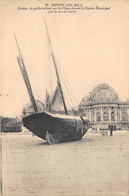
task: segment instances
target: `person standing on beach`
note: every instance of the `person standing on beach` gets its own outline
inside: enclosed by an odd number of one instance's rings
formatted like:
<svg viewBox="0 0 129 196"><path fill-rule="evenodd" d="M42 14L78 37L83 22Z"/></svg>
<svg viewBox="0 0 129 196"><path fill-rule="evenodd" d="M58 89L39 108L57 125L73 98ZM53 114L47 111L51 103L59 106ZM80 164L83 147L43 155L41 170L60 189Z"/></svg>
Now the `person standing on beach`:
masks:
<svg viewBox="0 0 129 196"><path fill-rule="evenodd" d="M113 130L113 125L110 125L110 136L112 136Z"/></svg>
<svg viewBox="0 0 129 196"><path fill-rule="evenodd" d="M110 132L111 125L109 123L108 129Z"/></svg>
<svg viewBox="0 0 129 196"><path fill-rule="evenodd" d="M112 130L116 131L116 125L114 125L114 129Z"/></svg>

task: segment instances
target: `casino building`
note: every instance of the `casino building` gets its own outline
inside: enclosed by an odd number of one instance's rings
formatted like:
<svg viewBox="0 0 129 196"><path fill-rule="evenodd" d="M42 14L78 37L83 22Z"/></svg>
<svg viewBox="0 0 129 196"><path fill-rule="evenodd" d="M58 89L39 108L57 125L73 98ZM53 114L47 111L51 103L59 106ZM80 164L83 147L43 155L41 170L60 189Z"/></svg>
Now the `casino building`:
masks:
<svg viewBox="0 0 129 196"><path fill-rule="evenodd" d="M89 94L88 96L84 96L81 101L79 106L79 110L80 112L83 116L87 116L91 123L92 123L92 127L95 129L99 128L100 129L108 129L109 124L117 125L116 126L116 128L119 129L125 129L129 123L129 100L124 102L119 99L118 95L113 88L109 86L110 85L103 83L105 84L100 84L95 87Z"/></svg>

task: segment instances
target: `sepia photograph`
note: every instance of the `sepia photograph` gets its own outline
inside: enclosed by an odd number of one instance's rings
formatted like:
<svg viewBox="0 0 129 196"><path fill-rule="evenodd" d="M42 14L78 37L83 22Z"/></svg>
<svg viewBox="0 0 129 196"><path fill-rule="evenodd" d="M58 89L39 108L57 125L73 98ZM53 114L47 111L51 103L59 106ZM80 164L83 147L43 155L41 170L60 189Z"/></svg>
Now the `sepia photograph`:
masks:
<svg viewBox="0 0 129 196"><path fill-rule="evenodd" d="M1 0L0 5L1 21L0 25L1 43L0 57L1 61L0 74L0 120L1 124L0 131L0 196L129 196L129 0L103 0L62 1L56 0L31 0L27 1L21 0Z"/></svg>

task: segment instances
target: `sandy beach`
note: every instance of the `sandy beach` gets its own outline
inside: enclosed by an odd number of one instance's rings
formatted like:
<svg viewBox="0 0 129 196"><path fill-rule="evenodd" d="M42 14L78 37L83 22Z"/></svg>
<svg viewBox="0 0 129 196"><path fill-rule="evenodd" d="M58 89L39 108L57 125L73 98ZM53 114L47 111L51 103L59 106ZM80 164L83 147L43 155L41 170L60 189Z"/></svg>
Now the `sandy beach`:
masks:
<svg viewBox="0 0 129 196"><path fill-rule="evenodd" d="M98 133L88 132L84 138L80 141L55 145L47 145L46 142L26 131L21 133L3 134L0 135L0 139L2 139L2 196L99 196L125 196L129 195L129 131L123 130L125 131L117 131L113 132L113 136L102 136Z"/></svg>

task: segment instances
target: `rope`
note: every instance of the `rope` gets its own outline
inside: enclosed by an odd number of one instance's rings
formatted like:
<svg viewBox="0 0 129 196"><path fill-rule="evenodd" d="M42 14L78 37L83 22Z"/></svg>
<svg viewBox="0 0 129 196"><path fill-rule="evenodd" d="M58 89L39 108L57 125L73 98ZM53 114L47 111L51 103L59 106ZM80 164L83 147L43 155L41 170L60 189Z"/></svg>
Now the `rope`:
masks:
<svg viewBox="0 0 129 196"><path fill-rule="evenodd" d="M58 66L58 70L59 70L60 74L62 76L62 80L64 85L64 84L68 94L71 102L71 104L70 103L69 104L72 109L72 110L75 113L75 111L73 110L73 107L75 108L75 106L73 102L72 97L70 96L69 90L66 84L66 82L65 82L63 74L65 75L64 73L62 74L62 72L60 70ZM67 83L69 84L67 79ZM66 79L66 77L65 78ZM72 104L72 106L71 105ZM70 85L69 86L70 86ZM66 96L65 96L66 97ZM68 99L67 100L68 100ZM73 107L72 106L73 106Z"/></svg>

